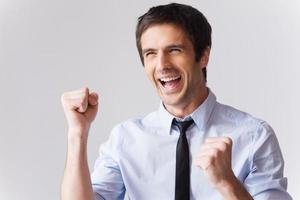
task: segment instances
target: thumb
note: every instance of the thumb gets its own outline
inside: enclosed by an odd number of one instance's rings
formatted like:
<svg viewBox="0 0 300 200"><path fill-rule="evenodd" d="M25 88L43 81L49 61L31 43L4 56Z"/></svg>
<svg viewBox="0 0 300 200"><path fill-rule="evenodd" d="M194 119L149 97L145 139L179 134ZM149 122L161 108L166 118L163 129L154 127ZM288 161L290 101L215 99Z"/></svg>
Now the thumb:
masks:
<svg viewBox="0 0 300 200"><path fill-rule="evenodd" d="M88 106L86 112L84 114L89 122L91 122L95 119L98 109L98 95L96 93L92 93L89 95L88 102Z"/></svg>
<svg viewBox="0 0 300 200"><path fill-rule="evenodd" d="M93 92L89 94L88 99L88 104L94 106L98 104L98 94L94 92Z"/></svg>

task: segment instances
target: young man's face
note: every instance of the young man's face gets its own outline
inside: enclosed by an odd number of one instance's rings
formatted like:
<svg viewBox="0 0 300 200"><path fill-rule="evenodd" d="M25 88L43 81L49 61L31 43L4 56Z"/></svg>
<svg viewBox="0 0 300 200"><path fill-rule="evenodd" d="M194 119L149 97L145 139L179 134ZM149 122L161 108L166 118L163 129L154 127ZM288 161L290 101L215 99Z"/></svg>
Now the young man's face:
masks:
<svg viewBox="0 0 300 200"><path fill-rule="evenodd" d="M206 67L207 62L203 62L201 57L200 61L196 62L194 49L192 43L182 29L175 25L171 24L159 24L151 26L142 34L141 41L141 45L143 54L145 70L148 77L154 85L165 106L186 106L201 94L201 88L205 87L205 79L202 70L202 68Z"/></svg>

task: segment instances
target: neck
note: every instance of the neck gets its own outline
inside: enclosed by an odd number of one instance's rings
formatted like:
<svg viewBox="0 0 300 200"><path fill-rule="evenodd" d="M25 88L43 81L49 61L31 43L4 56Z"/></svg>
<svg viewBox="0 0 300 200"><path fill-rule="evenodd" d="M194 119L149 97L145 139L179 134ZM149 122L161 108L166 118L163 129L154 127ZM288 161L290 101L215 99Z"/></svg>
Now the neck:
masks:
<svg viewBox="0 0 300 200"><path fill-rule="evenodd" d="M207 87L203 87L205 88L201 89L197 96L193 96L189 102L180 104L178 105L164 105L167 111L173 115L174 116L182 119L187 116L194 112L205 100L207 98L209 91Z"/></svg>

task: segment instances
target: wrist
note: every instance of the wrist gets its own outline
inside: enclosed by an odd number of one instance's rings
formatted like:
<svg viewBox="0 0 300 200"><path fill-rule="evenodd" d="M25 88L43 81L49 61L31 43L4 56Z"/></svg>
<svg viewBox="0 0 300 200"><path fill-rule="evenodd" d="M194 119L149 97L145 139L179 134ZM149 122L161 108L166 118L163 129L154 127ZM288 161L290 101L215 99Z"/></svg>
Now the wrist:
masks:
<svg viewBox="0 0 300 200"><path fill-rule="evenodd" d="M234 175L229 180L225 181L219 185L216 189L220 192L224 200L252 200L252 198L251 196L240 182Z"/></svg>
<svg viewBox="0 0 300 200"><path fill-rule="evenodd" d="M68 131L68 142L77 141L86 141L88 139L88 135L89 129L75 128L69 128Z"/></svg>
<svg viewBox="0 0 300 200"><path fill-rule="evenodd" d="M225 181L219 185L216 189L221 193L223 197L228 196L235 196L235 194L236 188L235 190L237 183L236 185L236 180L233 179L229 181Z"/></svg>
<svg viewBox="0 0 300 200"><path fill-rule="evenodd" d="M73 150L80 150L80 151L84 150L86 151L88 139L87 134L88 136L88 132L76 129L69 129L68 132L68 141L67 139L68 145L68 149L72 151Z"/></svg>
<svg viewBox="0 0 300 200"><path fill-rule="evenodd" d="M68 160L71 160L72 162L82 160L87 158L87 141L82 139L74 138L70 138L72 139L68 139L68 143L67 154Z"/></svg>

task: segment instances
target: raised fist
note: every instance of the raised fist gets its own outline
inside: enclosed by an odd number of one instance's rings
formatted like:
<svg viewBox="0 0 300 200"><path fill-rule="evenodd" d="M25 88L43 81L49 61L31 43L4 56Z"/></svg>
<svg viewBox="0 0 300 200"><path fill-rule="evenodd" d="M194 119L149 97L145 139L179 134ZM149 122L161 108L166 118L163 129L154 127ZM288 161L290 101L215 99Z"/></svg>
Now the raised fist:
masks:
<svg viewBox="0 0 300 200"><path fill-rule="evenodd" d="M81 89L64 93L61 97L61 101L68 124L69 128L69 132L73 132L71 136L76 136L83 137L87 138L89 129L92 122L95 118L97 113L98 107L98 97L97 93L93 92L90 93L88 88L83 88Z"/></svg>

